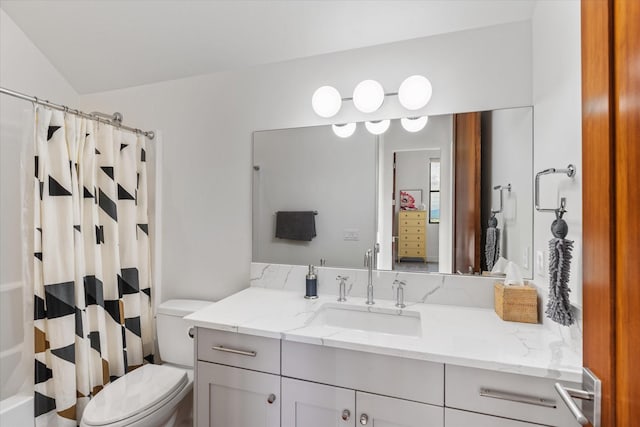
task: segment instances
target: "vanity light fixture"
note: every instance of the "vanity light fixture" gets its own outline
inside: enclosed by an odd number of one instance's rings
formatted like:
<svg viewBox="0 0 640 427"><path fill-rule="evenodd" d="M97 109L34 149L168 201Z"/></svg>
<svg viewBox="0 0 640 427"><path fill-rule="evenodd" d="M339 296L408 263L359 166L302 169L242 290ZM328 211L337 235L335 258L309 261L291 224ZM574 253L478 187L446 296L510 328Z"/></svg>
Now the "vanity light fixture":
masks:
<svg viewBox="0 0 640 427"><path fill-rule="evenodd" d="M429 80L425 77L421 75L413 75L404 80L400 86L398 93L399 103L405 108L409 110L417 110L427 105L432 95L432 86Z"/></svg>
<svg viewBox="0 0 640 427"><path fill-rule="evenodd" d="M358 110L364 113L372 113L379 109L383 103L385 96L384 90L381 84L374 80L364 80L355 87L353 94L353 103Z"/></svg>
<svg viewBox="0 0 640 427"><path fill-rule="evenodd" d="M340 124L336 124L332 125L333 132L339 137L342 138L347 138L353 135L356 129L356 124L357 123L353 122L352 123Z"/></svg>
<svg viewBox="0 0 640 427"><path fill-rule="evenodd" d="M312 105L313 109L320 117L327 118L335 116L341 108L342 102L341 96L337 89L331 86L322 86L315 91L312 97Z"/></svg>
<svg viewBox="0 0 640 427"><path fill-rule="evenodd" d="M365 122L365 127L371 134L378 135L382 134L387 131L390 125L390 120L386 119L387 120L369 121Z"/></svg>
<svg viewBox="0 0 640 427"><path fill-rule="evenodd" d="M423 129L426 125L428 121L428 116L424 116L420 117L409 117L401 119L401 124L404 129L408 132L414 133L419 131Z"/></svg>

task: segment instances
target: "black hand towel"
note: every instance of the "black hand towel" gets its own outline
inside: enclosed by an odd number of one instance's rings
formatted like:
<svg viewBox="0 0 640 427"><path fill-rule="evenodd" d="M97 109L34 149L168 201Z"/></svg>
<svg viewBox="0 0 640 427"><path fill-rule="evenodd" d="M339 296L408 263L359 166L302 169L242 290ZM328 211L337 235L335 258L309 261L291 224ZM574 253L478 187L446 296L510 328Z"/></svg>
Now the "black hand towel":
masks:
<svg viewBox="0 0 640 427"><path fill-rule="evenodd" d="M311 241L313 237L316 237L315 216L315 211L278 211L276 215L276 232L275 236L278 238L284 239L304 241Z"/></svg>

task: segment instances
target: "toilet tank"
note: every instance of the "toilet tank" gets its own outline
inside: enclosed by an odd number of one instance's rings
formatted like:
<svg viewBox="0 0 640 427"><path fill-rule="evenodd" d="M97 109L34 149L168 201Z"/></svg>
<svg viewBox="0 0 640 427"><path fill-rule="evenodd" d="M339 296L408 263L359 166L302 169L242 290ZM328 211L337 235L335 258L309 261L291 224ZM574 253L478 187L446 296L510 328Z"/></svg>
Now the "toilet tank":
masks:
<svg viewBox="0 0 640 427"><path fill-rule="evenodd" d="M194 363L194 341L189 335L189 330L193 325L182 318L211 304L213 302L196 300L169 300L159 305L157 310L156 323L156 331L158 339L158 345L160 360L163 362L189 367L193 367Z"/></svg>

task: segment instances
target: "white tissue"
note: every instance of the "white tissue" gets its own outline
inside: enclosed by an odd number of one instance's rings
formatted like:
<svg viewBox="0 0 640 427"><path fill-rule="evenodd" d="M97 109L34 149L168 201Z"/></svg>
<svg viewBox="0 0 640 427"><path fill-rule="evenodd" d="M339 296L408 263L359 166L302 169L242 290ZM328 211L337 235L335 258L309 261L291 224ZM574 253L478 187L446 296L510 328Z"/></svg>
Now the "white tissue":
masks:
<svg viewBox="0 0 640 427"><path fill-rule="evenodd" d="M505 271L506 277L504 282L506 286L525 285L523 280L522 275L520 268L516 264L512 262L508 262Z"/></svg>
<svg viewBox="0 0 640 427"><path fill-rule="evenodd" d="M505 273L505 270L509 262L508 260L501 256L499 258L493 267L491 271L491 273Z"/></svg>

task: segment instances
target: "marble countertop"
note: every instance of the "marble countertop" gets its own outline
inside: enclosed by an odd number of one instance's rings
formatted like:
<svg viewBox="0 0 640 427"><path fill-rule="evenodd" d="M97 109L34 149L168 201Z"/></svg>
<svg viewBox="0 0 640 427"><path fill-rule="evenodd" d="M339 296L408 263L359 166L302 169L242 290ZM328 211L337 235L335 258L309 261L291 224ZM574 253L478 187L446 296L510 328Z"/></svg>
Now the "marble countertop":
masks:
<svg viewBox="0 0 640 427"><path fill-rule="evenodd" d="M187 317L195 326L200 327L325 346L457 365L557 379L574 382L581 382L582 358L559 335L542 325L502 321L496 314L493 309L417 303L408 304L405 310L420 312L422 332L420 337L404 336L369 332L325 326L310 326L306 325L324 303L336 303L335 295L322 296L314 300L306 300L297 292L252 287L230 296ZM396 308L393 301L377 299L373 307L366 306L364 298L350 297L346 304L369 310L393 310L400 315L402 310Z"/></svg>

